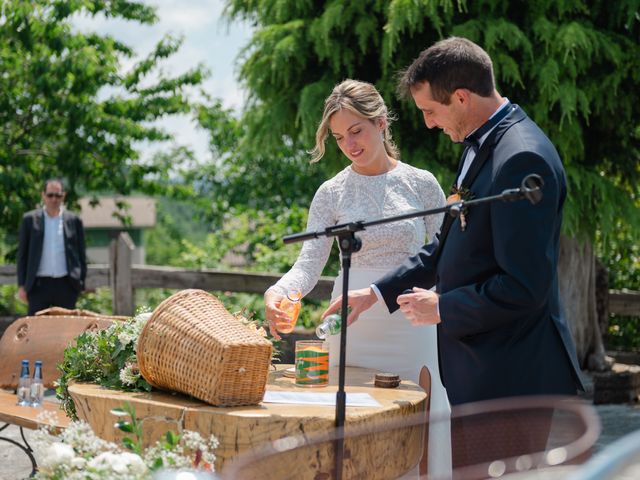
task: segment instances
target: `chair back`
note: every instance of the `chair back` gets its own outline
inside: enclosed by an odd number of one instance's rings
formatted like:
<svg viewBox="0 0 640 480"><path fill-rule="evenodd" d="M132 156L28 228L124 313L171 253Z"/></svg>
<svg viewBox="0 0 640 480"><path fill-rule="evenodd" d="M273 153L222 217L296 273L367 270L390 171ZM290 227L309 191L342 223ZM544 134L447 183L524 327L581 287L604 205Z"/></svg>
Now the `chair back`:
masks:
<svg viewBox="0 0 640 480"><path fill-rule="evenodd" d="M33 374L34 363L37 359L42 361L43 384L47 388L52 388L55 381L61 376L56 366L63 361L65 348L73 341L75 337L88 330L98 330L106 328L113 323L114 319L97 316L74 316L46 314L42 315L23 317L16 320L6 329L0 340L0 388L17 389L22 359L30 360L31 373Z"/></svg>
<svg viewBox="0 0 640 480"><path fill-rule="evenodd" d="M427 366L423 366L419 375L419 386L427 393L426 406L426 413L428 417L430 411L431 389L431 375ZM423 447L423 451L419 466L419 471L420 475L426 475L428 472L428 455L429 433L429 428L424 428Z"/></svg>
<svg viewBox="0 0 640 480"><path fill-rule="evenodd" d="M457 406L452 409L451 423L453 478L459 480L486 478L498 478L508 474L584 462L591 454L591 449L600 434L600 422L593 406L574 397L554 396L537 396L533 397L516 397L478 402Z"/></svg>

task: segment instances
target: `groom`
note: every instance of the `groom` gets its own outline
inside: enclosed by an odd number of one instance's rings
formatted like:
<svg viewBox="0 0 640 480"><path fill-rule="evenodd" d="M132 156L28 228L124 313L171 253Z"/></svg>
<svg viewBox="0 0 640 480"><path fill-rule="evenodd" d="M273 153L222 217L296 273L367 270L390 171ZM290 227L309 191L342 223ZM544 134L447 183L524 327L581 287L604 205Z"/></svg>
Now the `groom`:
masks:
<svg viewBox="0 0 640 480"><path fill-rule="evenodd" d="M439 128L455 142L467 144L452 193L452 201L489 196L520 185L524 177L532 173L541 176L544 182L542 201L535 205L523 200L511 203L495 202L474 206L457 218L447 217L435 239L397 269L377 281L371 287L349 292L349 324L380 298L392 312L400 308L412 324L437 324L441 375L452 405L495 398L539 394L575 394L582 388L574 344L560 306L557 267L562 210L566 195L566 176L558 154L548 138L520 107L511 103L496 91L491 59L483 49L467 39L452 37L439 42L422 52L400 79L400 91L410 95L423 116L427 128ZM341 301L339 297L329 307L324 316L338 310ZM406 289L413 289L413 293L403 294Z"/></svg>

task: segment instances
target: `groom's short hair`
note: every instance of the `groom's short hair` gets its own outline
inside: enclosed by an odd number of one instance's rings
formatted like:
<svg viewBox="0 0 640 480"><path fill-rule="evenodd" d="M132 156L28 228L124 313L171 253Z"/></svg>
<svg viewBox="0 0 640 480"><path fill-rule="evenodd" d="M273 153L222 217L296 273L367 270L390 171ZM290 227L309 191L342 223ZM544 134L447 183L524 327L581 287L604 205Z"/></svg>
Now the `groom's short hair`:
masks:
<svg viewBox="0 0 640 480"><path fill-rule="evenodd" d="M450 37L436 43L422 52L405 71L400 72L398 86L398 93L404 97L410 96L411 88L428 81L434 100L444 104L449 104L451 95L456 89L463 88L483 97L489 97L495 89L495 83L491 58L481 47L466 38L458 37Z"/></svg>

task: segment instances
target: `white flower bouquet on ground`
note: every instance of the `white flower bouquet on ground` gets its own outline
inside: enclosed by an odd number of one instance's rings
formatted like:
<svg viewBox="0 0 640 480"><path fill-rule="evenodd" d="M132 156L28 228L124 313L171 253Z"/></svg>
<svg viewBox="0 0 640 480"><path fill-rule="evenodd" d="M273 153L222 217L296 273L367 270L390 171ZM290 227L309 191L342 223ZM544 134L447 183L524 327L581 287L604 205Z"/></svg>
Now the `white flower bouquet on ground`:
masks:
<svg viewBox="0 0 640 480"><path fill-rule="evenodd" d="M121 418L115 425L122 431L133 434L133 438L127 436L123 440L123 447L98 438L87 423L80 421L74 422L57 436L48 428L43 428L37 431L34 438L34 446L40 461L36 478L43 480L65 480L108 479L139 480L151 478L153 472L163 469L192 469L213 472L215 459L213 451L218 445L217 439L212 435L206 439L196 432L185 431L180 435L170 431L154 445L144 450L142 444L142 428L129 404L120 409L115 409L111 412Z"/></svg>

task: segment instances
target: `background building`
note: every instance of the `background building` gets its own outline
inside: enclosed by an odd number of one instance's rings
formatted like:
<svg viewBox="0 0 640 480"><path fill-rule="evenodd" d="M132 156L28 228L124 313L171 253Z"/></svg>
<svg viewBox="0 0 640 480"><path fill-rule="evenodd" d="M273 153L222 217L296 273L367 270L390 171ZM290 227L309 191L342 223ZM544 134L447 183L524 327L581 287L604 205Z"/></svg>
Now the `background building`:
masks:
<svg viewBox="0 0 640 480"><path fill-rule="evenodd" d="M127 231L136 246L132 254L132 263L137 264L145 264L144 230L156 226L156 200L148 197L127 197L101 196L97 197L98 203L92 206L92 197L84 197L79 200L81 210L80 215L84 224L87 248L87 263L109 263L109 246L112 239L116 237L119 232Z"/></svg>

